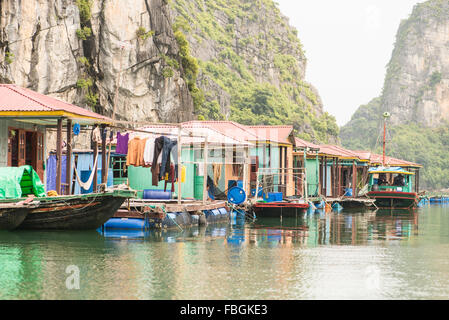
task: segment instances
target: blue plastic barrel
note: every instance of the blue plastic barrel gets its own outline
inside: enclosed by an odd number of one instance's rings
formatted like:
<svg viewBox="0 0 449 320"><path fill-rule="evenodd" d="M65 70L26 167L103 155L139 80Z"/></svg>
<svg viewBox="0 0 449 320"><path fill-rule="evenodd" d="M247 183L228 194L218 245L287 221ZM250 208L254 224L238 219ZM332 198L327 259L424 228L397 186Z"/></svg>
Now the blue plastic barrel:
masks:
<svg viewBox="0 0 449 320"><path fill-rule="evenodd" d="M147 190L143 190L143 199L155 199L162 200L171 199L172 197L172 192L170 191L157 190L145 189Z"/></svg>
<svg viewBox="0 0 449 320"><path fill-rule="evenodd" d="M143 219L131 218L111 218L104 224L104 228L107 229L136 229L140 230L145 228L145 220Z"/></svg>
<svg viewBox="0 0 449 320"><path fill-rule="evenodd" d="M232 187L228 192L227 198L230 203L238 205L243 203L246 199L246 194L244 190L240 187Z"/></svg>

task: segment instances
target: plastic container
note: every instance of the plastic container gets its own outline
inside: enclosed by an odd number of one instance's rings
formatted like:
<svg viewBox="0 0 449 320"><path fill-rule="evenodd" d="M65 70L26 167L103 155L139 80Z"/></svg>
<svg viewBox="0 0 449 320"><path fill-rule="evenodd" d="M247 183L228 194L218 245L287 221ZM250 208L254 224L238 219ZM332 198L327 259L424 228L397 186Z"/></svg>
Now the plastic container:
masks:
<svg viewBox="0 0 449 320"><path fill-rule="evenodd" d="M204 199L203 198L203 181L204 177L202 176L195 176L194 179L194 198L198 200Z"/></svg>
<svg viewBox="0 0 449 320"><path fill-rule="evenodd" d="M243 181L241 180L229 180L228 183L228 190L229 190L234 187L238 187L243 188Z"/></svg>
<svg viewBox="0 0 449 320"><path fill-rule="evenodd" d="M240 187L232 187L228 192L227 198L230 203L238 205L243 203L246 199L246 194L244 190Z"/></svg>
<svg viewBox="0 0 449 320"><path fill-rule="evenodd" d="M281 202L283 199L283 193L281 192L275 193L271 193L269 192L264 196L264 200L267 202Z"/></svg>
<svg viewBox="0 0 449 320"><path fill-rule="evenodd" d="M259 188L258 197L262 197L263 195L263 189L261 188ZM251 192L251 196L252 196L254 197L256 193L256 189L252 189Z"/></svg>
<svg viewBox="0 0 449 320"><path fill-rule="evenodd" d="M353 193L353 189L351 188L345 188L345 194L343 195L350 197L352 197Z"/></svg>
<svg viewBox="0 0 449 320"><path fill-rule="evenodd" d="M157 199L164 200L171 199L172 197L172 193L171 191L155 190L148 189L143 191L143 199Z"/></svg>
<svg viewBox="0 0 449 320"><path fill-rule="evenodd" d="M131 218L111 218L104 224L104 228L105 230L110 229L129 229L140 230L145 228L145 220L143 219Z"/></svg>

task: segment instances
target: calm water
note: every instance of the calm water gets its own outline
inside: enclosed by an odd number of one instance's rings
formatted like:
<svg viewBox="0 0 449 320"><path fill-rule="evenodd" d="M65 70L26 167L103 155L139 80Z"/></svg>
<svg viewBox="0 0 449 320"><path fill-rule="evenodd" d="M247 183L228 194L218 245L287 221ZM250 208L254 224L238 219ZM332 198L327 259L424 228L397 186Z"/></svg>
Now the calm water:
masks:
<svg viewBox="0 0 449 320"><path fill-rule="evenodd" d="M151 232L144 239L136 240L105 237L97 232L0 232L0 299L261 299L449 299L449 207L431 206L412 213L370 212L315 213L289 219L258 219L255 224L217 225L180 231ZM66 289L66 267L74 264L80 269L80 290Z"/></svg>

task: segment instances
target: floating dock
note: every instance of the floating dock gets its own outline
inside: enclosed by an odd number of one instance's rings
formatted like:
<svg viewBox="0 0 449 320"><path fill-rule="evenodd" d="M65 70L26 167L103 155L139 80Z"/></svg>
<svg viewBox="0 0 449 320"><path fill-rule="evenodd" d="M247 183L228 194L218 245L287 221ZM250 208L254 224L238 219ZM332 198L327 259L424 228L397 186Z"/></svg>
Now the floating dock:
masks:
<svg viewBox="0 0 449 320"><path fill-rule="evenodd" d="M192 226L202 225L210 223L228 221L230 217L230 210L225 201L212 201L204 204L202 201L188 200L183 200L180 205L177 200L131 199L124 203L120 209L102 226L102 230L145 230L156 229L177 228L181 229Z"/></svg>

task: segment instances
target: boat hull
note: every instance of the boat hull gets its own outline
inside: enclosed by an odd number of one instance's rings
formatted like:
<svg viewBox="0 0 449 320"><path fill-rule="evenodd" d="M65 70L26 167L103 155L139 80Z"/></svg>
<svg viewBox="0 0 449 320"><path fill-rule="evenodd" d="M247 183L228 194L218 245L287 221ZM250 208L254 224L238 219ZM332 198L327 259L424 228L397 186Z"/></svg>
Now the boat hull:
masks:
<svg viewBox="0 0 449 320"><path fill-rule="evenodd" d="M99 199L91 198L86 198L82 200L76 199L66 201L58 203L54 201L43 202L38 208L29 210L28 214L24 220L17 229L56 230L79 230L96 229L112 217L119 208L125 199L105 196Z"/></svg>
<svg viewBox="0 0 449 320"><path fill-rule="evenodd" d="M28 213L29 208L7 208L5 209L0 209L0 230L12 230L16 228L23 222L26 217Z"/></svg>
<svg viewBox="0 0 449 320"><path fill-rule="evenodd" d="M294 217L298 214L309 208L309 204L305 203L298 203L276 202L269 203L255 203L252 207L256 216L261 217L290 217L288 216Z"/></svg>
<svg viewBox="0 0 449 320"><path fill-rule="evenodd" d="M94 194L84 195L80 197L74 196L45 198L41 200L38 208L29 209L28 213L23 221L18 227L18 229L49 230L94 230L102 225L112 217L126 199L124 196L118 196L113 193L107 193L105 194Z"/></svg>
<svg viewBox="0 0 449 320"><path fill-rule="evenodd" d="M391 208L406 209L415 208L418 203L418 197L417 193L400 192L392 191L372 191L367 194L369 198L375 199L375 203L376 207L381 208Z"/></svg>

